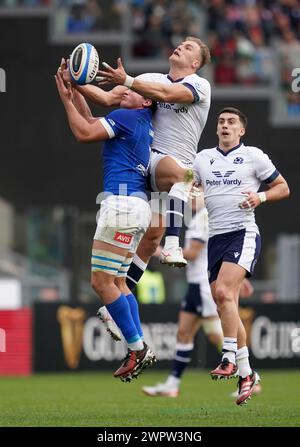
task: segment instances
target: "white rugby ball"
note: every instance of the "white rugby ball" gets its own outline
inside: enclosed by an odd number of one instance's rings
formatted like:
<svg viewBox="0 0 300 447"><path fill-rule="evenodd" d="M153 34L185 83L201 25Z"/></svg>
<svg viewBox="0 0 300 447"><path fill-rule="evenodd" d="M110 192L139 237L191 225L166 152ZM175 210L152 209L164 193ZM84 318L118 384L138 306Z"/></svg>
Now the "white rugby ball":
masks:
<svg viewBox="0 0 300 447"><path fill-rule="evenodd" d="M72 79L76 84L83 85L87 84L92 82L96 76L99 66L99 57L97 51L94 46L88 43L81 43L74 49L70 57L69 68L70 74Z"/></svg>

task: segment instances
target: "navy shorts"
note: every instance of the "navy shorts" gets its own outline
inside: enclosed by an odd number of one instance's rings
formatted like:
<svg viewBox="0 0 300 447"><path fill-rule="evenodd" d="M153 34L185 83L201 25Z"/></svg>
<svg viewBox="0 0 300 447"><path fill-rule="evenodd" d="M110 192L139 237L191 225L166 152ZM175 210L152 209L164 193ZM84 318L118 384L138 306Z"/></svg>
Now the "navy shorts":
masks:
<svg viewBox="0 0 300 447"><path fill-rule="evenodd" d="M212 316L218 316L217 311L215 303L212 297L208 281L206 281L204 285L197 283L189 283L187 292L184 298L181 303L181 311L184 311L196 314L200 318L204 318Z"/></svg>
<svg viewBox="0 0 300 447"><path fill-rule="evenodd" d="M216 280L220 269L223 262L231 262L242 266L246 271L246 277L251 277L252 275L260 253L261 247L261 240L260 235L252 231L248 231L245 229L217 235L210 237L209 239L208 244L208 270L209 282L211 283Z"/></svg>

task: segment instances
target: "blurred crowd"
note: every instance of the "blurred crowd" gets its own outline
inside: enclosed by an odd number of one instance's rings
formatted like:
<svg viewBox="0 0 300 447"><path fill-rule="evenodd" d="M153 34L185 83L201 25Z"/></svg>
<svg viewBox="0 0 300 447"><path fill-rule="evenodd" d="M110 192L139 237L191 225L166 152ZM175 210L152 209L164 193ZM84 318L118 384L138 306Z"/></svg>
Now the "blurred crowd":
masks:
<svg viewBox="0 0 300 447"><path fill-rule="evenodd" d="M168 57L176 46L182 41L185 36L190 35L201 37L205 39L206 32L205 7L202 1L194 0L176 0L172 1L166 0L131 0L132 16L132 31L134 35L133 55L136 57L148 57L155 58Z"/></svg>
<svg viewBox="0 0 300 447"><path fill-rule="evenodd" d="M211 49L214 81L216 85L268 85L271 81L275 71L280 73L281 90L284 99L287 103L286 111L289 116L300 115L300 95L291 91L292 78L291 74L294 67L300 67L300 0L214 0L210 1L200 0L132 0L132 27L135 38L133 53L134 57L152 57L157 58L169 56L173 49L186 35L195 35L205 40Z"/></svg>
<svg viewBox="0 0 300 447"><path fill-rule="evenodd" d="M288 114L293 115L300 115L300 95L291 91L292 78L291 74L294 67L300 67L300 0L132 0L0 0L0 4L18 5L47 5L51 3L56 5L58 19L64 24L60 28L69 33L122 30L121 21L126 8L130 4L131 18L131 29L133 38L132 56L140 58L167 58L186 35L198 36L208 43L211 50L214 82L218 85L269 85L275 71L280 74L282 92L288 104Z"/></svg>
<svg viewBox="0 0 300 447"><path fill-rule="evenodd" d="M52 6L53 2L53 0L0 0L0 7L6 6L7 7L37 7L35 6L42 7L47 7Z"/></svg>
<svg viewBox="0 0 300 447"><path fill-rule="evenodd" d="M99 32L109 30L119 30L121 25L121 16L127 3L123 0L58 0L58 8L67 8L66 23L66 30L68 33L85 32Z"/></svg>
<svg viewBox="0 0 300 447"><path fill-rule="evenodd" d="M213 55L215 66L215 82L219 84L230 84L237 83L246 85L258 83L265 83L269 81L274 70L272 62L274 49L279 51L280 56L284 62L285 69L291 74L291 69L298 57L298 65L300 54L300 5L298 0L283 0L277 1L269 0L263 1L235 0L231 1L221 0L212 0L208 8L208 18L209 44Z"/></svg>

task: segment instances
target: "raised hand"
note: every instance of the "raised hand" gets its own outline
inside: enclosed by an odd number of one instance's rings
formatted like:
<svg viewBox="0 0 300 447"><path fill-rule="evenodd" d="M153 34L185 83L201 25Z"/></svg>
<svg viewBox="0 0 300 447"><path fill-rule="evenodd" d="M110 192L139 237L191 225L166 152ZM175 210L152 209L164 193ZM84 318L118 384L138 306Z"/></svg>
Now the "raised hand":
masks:
<svg viewBox="0 0 300 447"><path fill-rule="evenodd" d="M73 92L72 87L70 82L65 83L64 81L60 70L59 69L56 75L55 74L55 79L58 91L61 99L64 104L66 104L73 101Z"/></svg>
<svg viewBox="0 0 300 447"><path fill-rule="evenodd" d="M64 82L67 83L72 81L68 66L69 62L69 58L66 62L64 58L63 59L62 57L60 66L58 69L57 73L60 73Z"/></svg>
<svg viewBox="0 0 300 447"><path fill-rule="evenodd" d="M112 83L118 85L123 85L126 79L127 73L126 73L122 63L121 58L117 58L117 68L115 69L105 62L102 63L102 64L106 70L106 71L99 70L97 74L96 81L98 81L100 86L101 85L106 84L110 84Z"/></svg>

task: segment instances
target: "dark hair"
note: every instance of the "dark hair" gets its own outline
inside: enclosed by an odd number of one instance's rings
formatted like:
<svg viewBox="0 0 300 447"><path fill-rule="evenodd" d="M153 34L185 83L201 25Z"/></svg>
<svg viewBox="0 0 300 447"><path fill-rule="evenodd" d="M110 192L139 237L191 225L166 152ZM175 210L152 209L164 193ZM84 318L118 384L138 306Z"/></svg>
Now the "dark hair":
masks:
<svg viewBox="0 0 300 447"><path fill-rule="evenodd" d="M151 98L152 104L150 105L143 108L145 108L150 109L153 115L157 110L157 101L156 101L152 99Z"/></svg>
<svg viewBox="0 0 300 447"><path fill-rule="evenodd" d="M218 119L220 115L224 113L231 113L236 115L240 117L239 118L245 129L246 129L247 125L247 116L242 112L240 110L233 107L226 107L219 111L218 115Z"/></svg>

